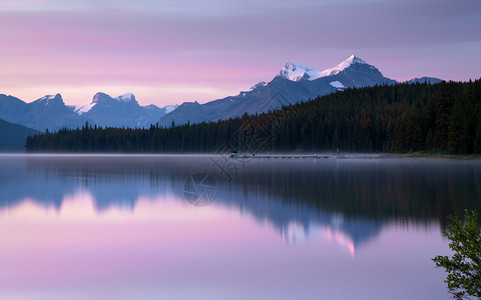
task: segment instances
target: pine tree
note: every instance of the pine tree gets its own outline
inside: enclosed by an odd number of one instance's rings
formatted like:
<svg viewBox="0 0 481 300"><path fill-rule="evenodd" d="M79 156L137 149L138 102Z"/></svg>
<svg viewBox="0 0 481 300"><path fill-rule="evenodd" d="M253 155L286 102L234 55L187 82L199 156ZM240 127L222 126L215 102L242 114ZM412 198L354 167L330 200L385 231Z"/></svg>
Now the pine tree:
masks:
<svg viewBox="0 0 481 300"><path fill-rule="evenodd" d="M465 142L464 135L463 137L464 131L464 120L463 105L461 100L457 99L455 103L449 120L448 143L448 150L450 153L459 154L464 152Z"/></svg>

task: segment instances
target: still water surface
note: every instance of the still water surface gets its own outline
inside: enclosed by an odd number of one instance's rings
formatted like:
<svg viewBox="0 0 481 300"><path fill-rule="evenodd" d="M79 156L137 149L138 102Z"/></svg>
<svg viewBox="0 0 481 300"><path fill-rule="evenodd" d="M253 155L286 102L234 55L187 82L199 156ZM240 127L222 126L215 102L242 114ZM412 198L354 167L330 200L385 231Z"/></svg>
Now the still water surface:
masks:
<svg viewBox="0 0 481 300"><path fill-rule="evenodd" d="M221 156L97 156L1 155L0 163L0 299L405 299L449 299L444 282L445 272L434 267L431 258L438 254L449 255L448 243L441 235L449 214L462 214L464 208L481 208L481 163L477 161L374 159L231 160Z"/></svg>

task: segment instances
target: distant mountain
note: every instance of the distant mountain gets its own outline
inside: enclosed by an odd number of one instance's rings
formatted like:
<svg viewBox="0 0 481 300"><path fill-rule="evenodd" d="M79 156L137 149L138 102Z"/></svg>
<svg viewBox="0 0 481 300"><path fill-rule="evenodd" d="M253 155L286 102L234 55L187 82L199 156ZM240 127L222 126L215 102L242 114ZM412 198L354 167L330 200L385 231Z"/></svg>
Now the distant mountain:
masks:
<svg viewBox="0 0 481 300"><path fill-rule="evenodd" d="M140 106L133 94L129 93L114 98L104 93L97 93L93 98L91 102L81 105L72 107L74 113L89 120L90 123L100 126L119 127L148 127L152 124L154 124L163 116L175 109L178 106L168 106L160 108L154 105Z"/></svg>
<svg viewBox="0 0 481 300"><path fill-rule="evenodd" d="M83 126L87 121L93 125L113 127L148 127L152 124L158 123L163 126L170 126L174 120L177 125L188 123L197 123L205 121L214 121L249 114L261 113L276 109L286 105L295 103L349 88L356 88L381 84L397 84L397 81L387 78L376 68L358 57L353 55L334 67L323 70L305 66L296 63L288 62L270 82L261 82L255 85L248 91L244 91L235 96L231 96L202 104L195 102L184 102L183 104L158 107L154 105L140 106L134 95L129 93L114 98L104 93L97 93L92 100L82 105L72 106L65 105L61 95L47 95L31 103L27 103L15 97L0 94L0 119L39 130L57 130L63 127L74 128ZM429 77L411 79L408 83L427 82L433 84L441 81L440 79Z"/></svg>
<svg viewBox="0 0 481 300"><path fill-rule="evenodd" d="M64 127L74 128L80 126L85 123L85 119L72 112L65 104L60 94L54 95L47 95L35 101L28 104L17 98L0 94L0 118L9 122L17 124L43 131L47 129L54 130Z"/></svg>
<svg viewBox="0 0 481 300"><path fill-rule="evenodd" d="M152 124L155 124L161 117L175 109L178 105L168 106L160 108L154 105L140 106L136 100L134 95L129 93L115 98L103 93L97 93L91 102L77 106L66 106L60 94L54 95L47 95L31 103L27 103L15 97L0 94L0 118L9 122L44 131L48 128L50 131L57 130L64 127L75 128L83 126L87 121L92 125L116 127L148 127Z"/></svg>
<svg viewBox="0 0 481 300"><path fill-rule="evenodd" d="M4 120L0 120L0 152L25 152L25 144L27 136L36 134L40 134L42 132L16 124L10 123Z"/></svg>
<svg viewBox="0 0 481 300"><path fill-rule="evenodd" d="M348 88L371 86L378 84L397 84L397 81L384 77L379 70L356 56L352 55L348 59L333 67L325 70L321 70L289 62L279 72L270 83L262 82L254 86L248 91L242 92L236 96L232 96L202 104L195 102L185 102L175 110L160 119L159 124L163 126L169 126L174 120L176 124L195 123L206 121L212 121L240 116L245 113L250 114L260 113L279 108L285 105L292 104Z"/></svg>
<svg viewBox="0 0 481 300"><path fill-rule="evenodd" d="M443 80L438 78L428 77L423 77L419 78L415 78L407 81L406 82L410 84L421 83L425 83L434 84L442 82Z"/></svg>

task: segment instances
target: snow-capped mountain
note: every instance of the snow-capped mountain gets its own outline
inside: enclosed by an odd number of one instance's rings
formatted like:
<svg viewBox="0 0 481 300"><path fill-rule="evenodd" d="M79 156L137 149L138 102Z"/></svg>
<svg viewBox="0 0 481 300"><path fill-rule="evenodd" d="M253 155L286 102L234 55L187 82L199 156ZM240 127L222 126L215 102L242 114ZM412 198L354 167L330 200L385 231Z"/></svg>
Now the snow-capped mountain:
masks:
<svg viewBox="0 0 481 300"><path fill-rule="evenodd" d="M135 96L131 93L128 93L121 95L115 98L116 99L119 101L124 102L129 102L136 101Z"/></svg>
<svg viewBox="0 0 481 300"><path fill-rule="evenodd" d="M114 98L104 93L97 93L92 100L82 105L66 106L60 94L48 95L28 104L16 97L0 94L0 119L39 130L57 130L63 127L74 128L83 126L87 121L93 125L115 127L147 127L158 122L163 126L170 126L173 120L176 124L193 123L223 119L240 116L246 113L251 114L260 113L279 108L285 105L295 103L349 88L353 88L383 84L394 84L399 83L394 80L384 77L378 69L352 54L349 58L333 67L325 69L314 68L291 62L285 64L273 79L269 83L261 82L246 91L242 91L238 95L216 100L203 104L196 102L185 102L180 105L171 105L163 107L158 107L154 105L140 106L133 93L127 93ZM407 82L410 83L425 82L436 83L441 79L428 77L421 77Z"/></svg>
<svg viewBox="0 0 481 300"><path fill-rule="evenodd" d="M279 76L287 79L293 81L299 81L303 79L306 79L310 81L329 76L335 75L343 71L347 68L354 64L367 64L366 62L352 54L348 59L342 62L334 67L323 70L307 67L296 63L288 62L281 70L278 75Z"/></svg>
<svg viewBox="0 0 481 300"><path fill-rule="evenodd" d="M16 124L18 124L42 131L49 129L50 131L60 129L64 127L71 128L75 128L83 126L88 121L91 125L117 127L148 127L152 124L154 124L163 116L177 108L178 105L171 105L160 108L154 105L140 106L133 94L129 93L113 98L106 94L102 93L97 93L91 101L82 105L72 106L66 106L60 94L52 95L47 95L30 103L26 103L20 99L10 96L0 94L0 119Z"/></svg>
<svg viewBox="0 0 481 300"><path fill-rule="evenodd" d="M251 114L260 113L279 108L284 105L296 103L348 88L371 86L378 84L396 84L397 82L383 76L380 70L352 54L349 58L333 67L322 70L290 62L286 63L276 76L268 83L262 82L254 86L248 91L242 92L238 95L212 101L201 105L196 102L185 102L177 109L161 118L159 123L164 126L169 126L174 120L176 124L193 123L205 121L213 121L241 116L245 113Z"/></svg>
<svg viewBox="0 0 481 300"><path fill-rule="evenodd" d="M321 70L308 67L301 65L296 63L288 62L280 71L278 75L279 76L292 81L299 81L305 79L312 81L318 78L324 77Z"/></svg>
<svg viewBox="0 0 481 300"><path fill-rule="evenodd" d="M26 103L19 99L14 97L1 94L0 97L0 118L6 121L42 131L59 129L63 127L67 127L74 128L80 126L85 123L85 119L72 112L65 104L60 94L52 95L47 95L37 100L30 103Z"/></svg>
<svg viewBox="0 0 481 300"><path fill-rule="evenodd" d="M81 116L87 118L91 123L99 126L118 127L148 127L152 124L155 124L161 117L174 110L178 106L168 106L160 108L154 105L140 106L135 97L132 93L127 93L114 98L104 93L98 92L91 101L82 105L74 106L72 111Z"/></svg>

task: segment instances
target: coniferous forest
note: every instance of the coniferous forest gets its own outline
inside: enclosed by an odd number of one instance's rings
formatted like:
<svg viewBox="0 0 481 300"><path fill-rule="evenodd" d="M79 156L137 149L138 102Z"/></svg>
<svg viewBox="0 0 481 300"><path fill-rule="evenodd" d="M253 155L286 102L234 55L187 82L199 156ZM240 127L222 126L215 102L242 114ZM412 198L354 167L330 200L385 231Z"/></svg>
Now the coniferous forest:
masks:
<svg viewBox="0 0 481 300"><path fill-rule="evenodd" d="M427 151L458 154L481 153L481 80L466 82L443 82L435 85L425 84L406 84L378 86L346 90L258 115L244 115L238 118L214 122L206 122L195 124L172 125L166 128L152 125L149 129L103 128L87 123L82 128L72 129L65 128L55 132L48 132L27 138L26 145L27 152L89 152L112 153L224 153L235 151L243 153L284 152L326 152L339 149L344 152L394 152Z"/></svg>

